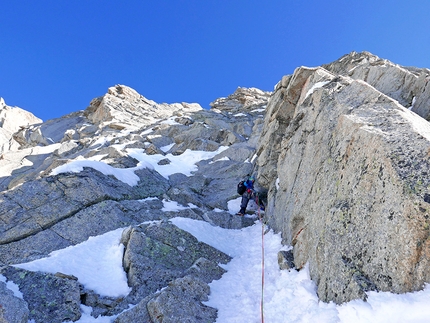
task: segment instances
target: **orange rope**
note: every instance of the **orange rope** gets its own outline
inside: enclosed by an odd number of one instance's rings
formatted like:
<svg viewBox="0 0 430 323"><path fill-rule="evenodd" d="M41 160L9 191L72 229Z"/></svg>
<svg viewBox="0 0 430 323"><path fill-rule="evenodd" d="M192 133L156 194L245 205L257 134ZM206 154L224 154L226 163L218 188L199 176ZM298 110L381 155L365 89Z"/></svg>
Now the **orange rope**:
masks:
<svg viewBox="0 0 430 323"><path fill-rule="evenodd" d="M260 305L261 317L261 322L264 323L264 306L263 308L264 302L264 266L265 268L264 259L264 223L263 223L260 211L260 207L258 199L258 195L257 194L256 199L258 210L258 217L261 224L262 230L262 270L261 289L261 301Z"/></svg>

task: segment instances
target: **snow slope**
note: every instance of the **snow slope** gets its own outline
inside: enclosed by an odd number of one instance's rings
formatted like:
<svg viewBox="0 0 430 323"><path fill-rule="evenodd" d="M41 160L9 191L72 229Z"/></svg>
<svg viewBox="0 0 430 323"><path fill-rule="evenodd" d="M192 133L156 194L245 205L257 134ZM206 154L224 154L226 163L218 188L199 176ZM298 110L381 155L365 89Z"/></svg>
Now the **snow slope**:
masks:
<svg viewBox="0 0 430 323"><path fill-rule="evenodd" d="M342 305L328 304L319 301L316 292L316 286L309 278L308 267L300 271L280 271L277 262L277 251L287 248L281 245L281 236L270 231L264 235L265 262L264 273L264 287L262 291L262 225L257 221L253 226L239 230L230 230L212 226L206 222L183 218L175 218L171 221L179 227L191 233L199 240L209 244L232 256L233 260L223 267L228 271L221 279L210 284L211 292L207 305L218 308L218 323L261 322L261 298L263 294L263 313L266 322L281 323L289 322L294 323L314 322L327 323L341 322L345 323L420 322L430 322L430 288L428 285L423 291L399 295L385 293L369 292L368 302L357 300ZM47 258L19 265L19 267L34 270L40 270L53 273L60 271L67 274L75 275L86 287L94 289L104 295L122 295L127 292L124 273L121 269L122 247L119 242L121 230L116 230L91 239L78 245L54 252ZM90 316L89 308L83 307L83 315L79 323L112 322L116 317L100 317L96 319ZM88 270L91 266L98 263L103 270ZM172 204L171 211L176 209Z"/></svg>

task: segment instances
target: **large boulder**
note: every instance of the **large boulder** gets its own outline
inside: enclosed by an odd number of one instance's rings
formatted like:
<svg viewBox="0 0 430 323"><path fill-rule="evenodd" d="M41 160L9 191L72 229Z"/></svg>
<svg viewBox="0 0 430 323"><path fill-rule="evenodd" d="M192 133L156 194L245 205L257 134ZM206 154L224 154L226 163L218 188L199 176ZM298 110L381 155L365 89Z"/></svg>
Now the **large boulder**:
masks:
<svg viewBox="0 0 430 323"><path fill-rule="evenodd" d="M200 242L193 236L168 222L155 222L131 227L123 231L122 243L126 246L123 262L132 291L125 299L125 303L137 304L136 306L120 314L114 322L119 323L125 323L148 320L148 322L214 322L218 311L202 304L203 301L207 301L210 290L208 283L220 278L226 271L217 264L227 262L231 260L229 256L204 243Z"/></svg>
<svg viewBox="0 0 430 323"><path fill-rule="evenodd" d="M182 278L178 278L169 283L165 288L145 298L132 308L122 313L115 319L114 323L154 322L196 322L215 322L217 317L217 310L202 303L203 301L207 301L210 290L209 286L199 279L191 275L188 275Z"/></svg>
<svg viewBox="0 0 430 323"><path fill-rule="evenodd" d="M293 75L285 78L279 83L267 109L267 113L258 151L259 174L257 179L269 189L269 203L266 215L268 223L277 231L282 232L283 242L294 246L293 252L296 266L300 269L309 262L310 276L317 283L319 299L341 303L356 298L366 298L365 291L374 290L401 293L420 290L425 282L430 282L429 262L430 258L429 221L430 208L429 173L430 126L426 121L394 100L363 81L335 75L322 68L311 69L302 67L297 69Z"/></svg>
<svg viewBox="0 0 430 323"><path fill-rule="evenodd" d="M192 267L197 268L198 277L204 281L209 282L215 279L219 279L225 271L216 264L221 263L227 263L231 258L227 255L206 244L200 242L193 236L170 223L160 222L131 227L123 232L122 242L126 247L124 254L123 262L132 291L127 299L134 304L149 295L164 287L173 280L195 272ZM210 266L200 258L209 259L215 264Z"/></svg>
<svg viewBox="0 0 430 323"><path fill-rule="evenodd" d="M150 317L153 322L163 322L167 323L184 322L197 323L215 322L217 317L217 310L202 303L204 301L208 301L208 296L210 292L209 286L203 282L191 276L184 276L186 277L176 279L165 289L147 303L147 309Z"/></svg>

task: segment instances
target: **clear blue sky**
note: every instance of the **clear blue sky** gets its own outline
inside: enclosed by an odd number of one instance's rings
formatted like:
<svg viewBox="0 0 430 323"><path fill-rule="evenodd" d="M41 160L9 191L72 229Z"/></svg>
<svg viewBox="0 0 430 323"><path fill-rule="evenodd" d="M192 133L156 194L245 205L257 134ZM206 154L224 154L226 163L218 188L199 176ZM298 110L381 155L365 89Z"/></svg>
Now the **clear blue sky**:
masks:
<svg viewBox="0 0 430 323"><path fill-rule="evenodd" d="M3 0L0 9L0 94L8 105L21 107L46 120L86 108L91 100L106 93L108 87L118 84L128 85L144 96L157 102L198 102L206 109L215 98L228 96L239 87L254 87L270 91L283 75L291 74L297 66L316 66L331 62L352 51L367 51L401 65L430 68L430 0L411 1L365 0L360 1L250 0L181 0L128 0L101 0L9 1Z"/></svg>

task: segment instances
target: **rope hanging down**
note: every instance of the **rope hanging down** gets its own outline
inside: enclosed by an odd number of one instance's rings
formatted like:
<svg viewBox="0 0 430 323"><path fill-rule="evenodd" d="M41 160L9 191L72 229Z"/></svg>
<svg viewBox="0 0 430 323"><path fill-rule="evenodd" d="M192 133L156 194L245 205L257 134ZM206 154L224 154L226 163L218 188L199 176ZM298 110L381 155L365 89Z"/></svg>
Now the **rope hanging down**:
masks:
<svg viewBox="0 0 430 323"><path fill-rule="evenodd" d="M261 322L264 323L264 273L264 266L265 268L264 259L264 223L261 216L260 210L261 208L259 202L259 198L257 194L256 199L258 210L258 217L261 224L262 232L261 230L262 244L262 265L261 286L261 301L260 306L261 318Z"/></svg>

